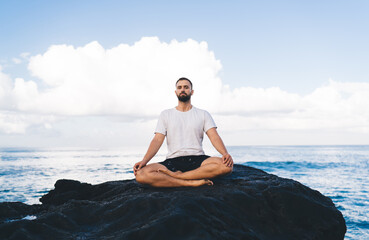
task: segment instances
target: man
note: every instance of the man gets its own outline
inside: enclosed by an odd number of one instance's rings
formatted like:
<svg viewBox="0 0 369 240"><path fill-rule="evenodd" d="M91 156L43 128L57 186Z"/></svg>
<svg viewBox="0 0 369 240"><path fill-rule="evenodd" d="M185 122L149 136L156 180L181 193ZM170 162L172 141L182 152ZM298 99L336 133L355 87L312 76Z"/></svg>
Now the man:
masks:
<svg viewBox="0 0 369 240"><path fill-rule="evenodd" d="M191 97L194 92L192 88L192 82L186 78L180 78L176 83L176 88L175 92L178 98L178 106L174 108L163 111L160 115L154 136L142 161L135 164L133 168L137 182L150 185L154 187L171 187L190 186L213 185L213 182L209 179L232 172L233 168L233 160L216 130L216 126L212 118L208 112L191 106ZM223 157L212 157L205 155L202 147L203 133L205 132L213 145ZM165 138L167 137L168 153L166 161L146 165L153 158L160 148Z"/></svg>

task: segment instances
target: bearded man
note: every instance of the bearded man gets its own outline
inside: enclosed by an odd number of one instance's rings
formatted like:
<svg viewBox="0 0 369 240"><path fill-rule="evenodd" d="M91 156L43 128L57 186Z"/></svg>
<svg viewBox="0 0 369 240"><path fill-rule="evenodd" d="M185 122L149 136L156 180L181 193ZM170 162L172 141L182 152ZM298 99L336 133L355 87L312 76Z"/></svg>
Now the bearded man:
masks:
<svg viewBox="0 0 369 240"><path fill-rule="evenodd" d="M178 98L178 104L175 108L164 110L160 115L155 132L155 136L152 140L146 153L142 160L134 165L133 169L137 182L155 187L173 187L190 186L213 185L212 178L231 173L233 169L233 160L216 130L217 128L211 116L207 111L196 108L191 103L191 97L194 92L192 82L186 78L181 78L177 80L175 93ZM211 157L205 154L202 145L204 131L209 138L212 144L223 157ZM156 154L164 142L165 136L167 140L168 153L165 161L157 163L147 164Z"/></svg>

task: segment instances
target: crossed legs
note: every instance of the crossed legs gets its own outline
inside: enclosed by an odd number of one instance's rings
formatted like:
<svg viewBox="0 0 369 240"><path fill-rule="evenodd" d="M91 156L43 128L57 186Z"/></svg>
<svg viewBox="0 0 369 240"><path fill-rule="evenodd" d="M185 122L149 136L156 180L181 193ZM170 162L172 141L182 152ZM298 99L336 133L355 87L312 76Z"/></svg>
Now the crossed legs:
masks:
<svg viewBox="0 0 369 240"><path fill-rule="evenodd" d="M222 159L217 157L212 157L203 161L203 162L199 168L186 172L173 172L168 169L163 165L158 163L149 164L138 171L136 175L136 181L143 184L147 184L156 187L171 187L190 186L194 187L204 185L213 185L213 183L207 179L227 174L232 172L232 167L228 167L224 164Z"/></svg>
<svg viewBox="0 0 369 240"><path fill-rule="evenodd" d="M209 180L205 179L193 180L186 180L173 177L164 172L169 171L164 165L158 163L154 163L146 166L139 170L136 175L136 181L142 184L146 184L150 185L154 187L172 187L191 186L195 187L203 185L212 185L213 183Z"/></svg>
<svg viewBox="0 0 369 240"><path fill-rule="evenodd" d="M167 169L159 169L159 171L163 172L173 177L180 179L188 180L191 179L195 180L198 179L204 179L213 178L231 173L233 169L233 167L228 167L224 164L222 159L218 157L210 157L202 162L201 166L198 168L190 171L184 172L173 172Z"/></svg>

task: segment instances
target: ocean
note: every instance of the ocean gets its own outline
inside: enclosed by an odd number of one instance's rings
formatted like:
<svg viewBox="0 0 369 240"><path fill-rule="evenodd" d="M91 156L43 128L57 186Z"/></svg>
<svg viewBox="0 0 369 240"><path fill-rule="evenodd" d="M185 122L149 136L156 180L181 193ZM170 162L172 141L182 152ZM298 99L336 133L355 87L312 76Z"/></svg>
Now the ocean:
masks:
<svg viewBox="0 0 369 240"><path fill-rule="evenodd" d="M228 150L236 163L258 168L281 177L293 179L309 187L319 191L332 199L336 206L342 213L346 221L347 231L345 239L350 240L369 240L369 146L359 146L230 146ZM30 204L40 203L39 198L53 188L55 182L59 179L72 179L95 184L107 181L130 179L134 178L132 167L135 162L140 161L144 153L117 149L113 150L99 149L46 149L14 148L0 148L0 202L9 201L18 201ZM160 153L152 162L160 161L166 157Z"/></svg>

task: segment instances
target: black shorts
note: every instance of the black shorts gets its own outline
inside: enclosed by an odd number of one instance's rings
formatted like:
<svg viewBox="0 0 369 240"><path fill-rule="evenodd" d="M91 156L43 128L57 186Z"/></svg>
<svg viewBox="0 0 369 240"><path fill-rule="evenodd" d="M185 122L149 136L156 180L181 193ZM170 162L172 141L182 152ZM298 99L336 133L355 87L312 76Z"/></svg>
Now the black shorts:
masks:
<svg viewBox="0 0 369 240"><path fill-rule="evenodd" d="M211 156L205 155L200 155L196 156L192 155L190 156L185 156L173 158L166 159L165 161L159 163L163 165L169 169L171 171L180 171L184 172L193 170L201 166L202 162Z"/></svg>

